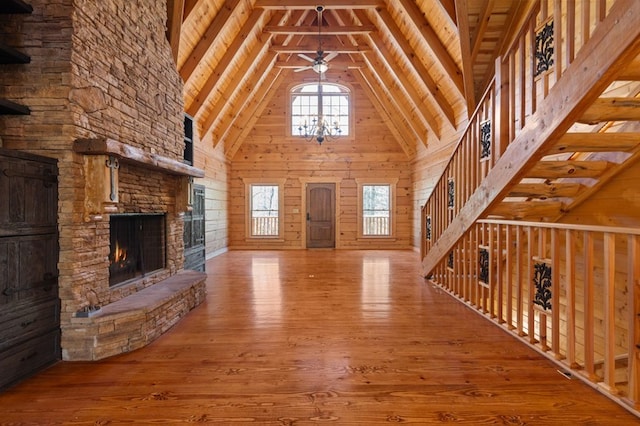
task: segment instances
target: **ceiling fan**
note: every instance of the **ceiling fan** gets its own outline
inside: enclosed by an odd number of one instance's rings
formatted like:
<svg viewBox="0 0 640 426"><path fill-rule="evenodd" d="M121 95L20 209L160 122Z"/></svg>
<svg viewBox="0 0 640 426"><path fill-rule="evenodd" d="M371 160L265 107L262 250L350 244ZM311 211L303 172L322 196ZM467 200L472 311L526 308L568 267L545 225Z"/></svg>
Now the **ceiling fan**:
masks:
<svg viewBox="0 0 640 426"><path fill-rule="evenodd" d="M321 36L322 20L322 14L324 10L324 6L316 6L316 10L318 14L317 23L318 21L318 48L315 59L309 56L301 53L297 55L301 58L311 62L311 65L297 68L293 72L299 72L311 69L322 76L328 70L329 66L328 62L337 56L337 52L330 53L325 57L323 57L324 53L322 49L322 40Z"/></svg>

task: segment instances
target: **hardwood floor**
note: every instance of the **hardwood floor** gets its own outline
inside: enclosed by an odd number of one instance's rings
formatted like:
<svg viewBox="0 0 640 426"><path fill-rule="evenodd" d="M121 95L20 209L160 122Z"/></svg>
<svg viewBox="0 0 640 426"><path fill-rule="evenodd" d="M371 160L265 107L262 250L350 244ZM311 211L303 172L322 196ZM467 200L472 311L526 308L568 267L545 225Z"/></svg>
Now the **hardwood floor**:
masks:
<svg viewBox="0 0 640 426"><path fill-rule="evenodd" d="M192 422L225 424L300 425L328 422L339 425L405 423L421 424L586 425L627 425L640 423L638 418L578 380L567 379L548 361L446 294L423 282L418 255L410 251L316 251L232 251L208 261L208 300L160 338L144 349L98 362L61 362L0 395L0 424L174 424Z"/></svg>

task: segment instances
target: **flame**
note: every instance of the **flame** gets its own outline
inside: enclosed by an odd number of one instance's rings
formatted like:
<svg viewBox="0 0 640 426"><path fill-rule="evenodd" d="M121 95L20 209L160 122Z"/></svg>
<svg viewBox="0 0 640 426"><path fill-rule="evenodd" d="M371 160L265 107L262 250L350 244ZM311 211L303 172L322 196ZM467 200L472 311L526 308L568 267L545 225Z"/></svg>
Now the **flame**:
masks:
<svg viewBox="0 0 640 426"><path fill-rule="evenodd" d="M120 263L126 261L127 257L127 253L126 249L120 247L119 242L116 241L114 253L113 258L113 262L116 263Z"/></svg>

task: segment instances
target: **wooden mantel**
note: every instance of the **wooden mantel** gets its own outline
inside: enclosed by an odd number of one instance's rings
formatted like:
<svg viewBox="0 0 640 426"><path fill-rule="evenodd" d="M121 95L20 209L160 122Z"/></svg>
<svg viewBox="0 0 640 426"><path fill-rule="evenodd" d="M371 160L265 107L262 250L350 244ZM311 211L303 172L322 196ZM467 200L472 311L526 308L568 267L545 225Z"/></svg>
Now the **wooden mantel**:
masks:
<svg viewBox="0 0 640 426"><path fill-rule="evenodd" d="M109 138L97 138L93 139L76 139L74 143L74 151L86 155L104 155L115 156L121 161L157 170L163 171L169 174L188 176L200 178L204 177L204 171L176 160L163 156L143 151L143 150Z"/></svg>

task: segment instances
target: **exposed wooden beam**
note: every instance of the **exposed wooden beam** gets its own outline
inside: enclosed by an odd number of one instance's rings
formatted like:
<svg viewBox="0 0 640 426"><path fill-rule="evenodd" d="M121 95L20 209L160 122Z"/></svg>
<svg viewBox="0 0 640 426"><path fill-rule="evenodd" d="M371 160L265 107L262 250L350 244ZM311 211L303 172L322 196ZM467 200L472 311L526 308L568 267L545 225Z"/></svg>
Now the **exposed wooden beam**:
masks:
<svg viewBox="0 0 640 426"><path fill-rule="evenodd" d="M481 13L475 30L470 40L471 54L471 63L475 63L483 41L486 30L494 8L494 0L484 0L484 4L480 8Z"/></svg>
<svg viewBox="0 0 640 426"><path fill-rule="evenodd" d="M259 23L264 16L263 10L254 10L249 17L243 26L238 35L229 46L211 74L208 77L202 87L198 88L198 94L191 103L185 106L187 113L192 116L196 116L224 74L228 70L229 64L233 63L236 57L249 40L248 35L254 31L254 27Z"/></svg>
<svg viewBox="0 0 640 426"><path fill-rule="evenodd" d="M406 129L402 126L397 126L395 121L391 118L391 114L385 107L381 99L377 95L373 84L376 84L368 79L374 80L373 76L364 69L361 69L359 73L355 73L356 77L359 81L361 87L378 112L390 131L394 136L405 153L412 159L415 155L415 149L411 146L407 144L406 140L411 138L406 134Z"/></svg>
<svg viewBox="0 0 640 426"><path fill-rule="evenodd" d="M390 69L394 76L398 80L403 91L403 95L412 101L416 108L420 113L423 120L437 139L441 137L441 127L435 119L428 111L424 111L425 107L423 104L424 99L434 99L429 97L421 97L412 85L407 75L400 67L394 59L391 53L386 46L379 34L371 34L369 37L375 48L374 50L381 58ZM424 139L426 142L426 134Z"/></svg>
<svg viewBox="0 0 640 426"><path fill-rule="evenodd" d="M397 96L399 91L404 89L389 77L388 73L382 71L387 67L377 62L370 62L370 65L363 74L371 82L371 78L366 74L369 73L377 82L377 94L384 94L384 99L388 99L389 104L398 112L412 133L412 137L404 142L411 145L412 152L415 148L415 142L418 141L426 146L428 137L428 130L426 126L420 110L409 97ZM364 58L370 61L369 56L374 56L368 53Z"/></svg>
<svg viewBox="0 0 640 426"><path fill-rule="evenodd" d="M636 98L602 98L595 101L582 116L579 121L583 123L593 124L610 121L636 121L640 120L640 99Z"/></svg>
<svg viewBox="0 0 640 426"><path fill-rule="evenodd" d="M458 25L459 38L461 50L463 79L464 83L464 90L467 108L467 112L468 116L472 114L475 109L476 105L474 81L473 64L471 61L471 47L468 12L468 7L467 0L455 0L456 18Z"/></svg>
<svg viewBox="0 0 640 426"><path fill-rule="evenodd" d="M455 4L455 0L437 0L444 11L444 15L449 18L450 22L454 28L457 28L456 8Z"/></svg>
<svg viewBox="0 0 640 426"><path fill-rule="evenodd" d="M640 144L640 140L637 133L628 132L594 133L581 132L579 133L568 133L562 136L558 142L546 154L554 154L572 152L625 152L633 150Z"/></svg>
<svg viewBox="0 0 640 426"><path fill-rule="evenodd" d="M445 74L457 89L461 97L464 97L464 84L461 71L425 16L413 0L400 0L400 3L409 19L409 21L421 35L424 40L426 45L446 73Z"/></svg>
<svg viewBox="0 0 640 426"><path fill-rule="evenodd" d="M607 17L595 29L590 39L584 45L570 68L556 84L547 97L541 101L536 112L508 148L431 249L423 261L424 274L430 274L472 224L507 195L512 185L520 181L527 170L528 165L560 139L582 114L600 95L632 59L640 53L640 2L633 0L618 0L612 6Z"/></svg>
<svg viewBox="0 0 640 426"><path fill-rule="evenodd" d="M207 0L184 0L184 2L183 22L187 19L188 19L191 13L196 7L199 3L206 1Z"/></svg>
<svg viewBox="0 0 640 426"><path fill-rule="evenodd" d="M273 97L287 74L280 69L273 68L266 77L262 80L263 82L257 90L255 90L247 106L241 112L235 120L228 134L224 138L225 156L230 159L235 155L242 143L256 124L262 113Z"/></svg>
<svg viewBox="0 0 640 426"><path fill-rule="evenodd" d="M241 7L241 0L226 0L225 3L219 11L205 32L200 38L198 42L180 69L180 75L185 83L188 81L192 74L210 49L216 44L216 40L221 34L226 25L232 21L229 18L233 15L237 8Z"/></svg>
<svg viewBox="0 0 640 426"><path fill-rule="evenodd" d="M383 0L351 0L347 1L339 0L323 0L317 3L310 2L307 0L287 0L286 2L281 0L257 0L254 7L257 8L282 10L305 9L315 9L316 5L320 4L327 9L363 9L381 7L386 6Z"/></svg>
<svg viewBox="0 0 640 426"><path fill-rule="evenodd" d="M213 129L212 134L214 141L218 141L223 140L231 125L239 114L246 106L246 105L252 97L252 92L255 90L256 80L252 79L251 81L243 81L244 88L239 87L235 90L244 90L244 96L238 96L235 102L225 102L226 112L221 112L217 117L212 127ZM254 68L251 74L257 76L262 82L265 77L273 68L276 56L272 54L266 54L256 68Z"/></svg>
<svg viewBox="0 0 640 426"><path fill-rule="evenodd" d="M369 46L354 46L340 45L336 43L327 43L323 42L322 46L324 53L339 53L343 54L360 53L370 51ZM312 45L301 45L295 46L285 45L272 45L270 50L276 53L293 54L301 53L310 54L316 53L318 49L318 44L316 43Z"/></svg>
<svg viewBox="0 0 640 426"><path fill-rule="evenodd" d="M263 56L267 53L268 46L270 40L268 39L253 45L251 50L242 64L239 69L235 70L224 91L220 93L214 105L206 111L206 116L200 122L202 126L203 133L207 133L215 123L219 121L225 110L229 108L234 99L237 92L248 77L252 77L256 68ZM272 55L274 60L276 55ZM284 12L275 12L279 14Z"/></svg>
<svg viewBox="0 0 640 426"><path fill-rule="evenodd" d="M167 26L166 35L170 46L174 61L177 63L180 39L181 27L182 27L184 8L184 0L167 0Z"/></svg>
<svg viewBox="0 0 640 426"><path fill-rule="evenodd" d="M387 32L391 34L408 63L411 65L416 74L426 87L435 100L435 104L446 119L455 130L456 126L455 115L453 109L436 83L422 62L418 60L412 48L406 39L402 34L396 23L386 11L379 11L379 16L381 17ZM366 20L367 18L363 11L355 11L357 17L361 20Z"/></svg>
<svg viewBox="0 0 640 426"><path fill-rule="evenodd" d="M318 28L313 26L266 26L263 31L266 33L284 35L309 35L318 36ZM365 25L361 26L352 26L330 27L322 27L321 31L322 35L338 35L361 34L365 34L376 31L375 26L369 25Z"/></svg>

